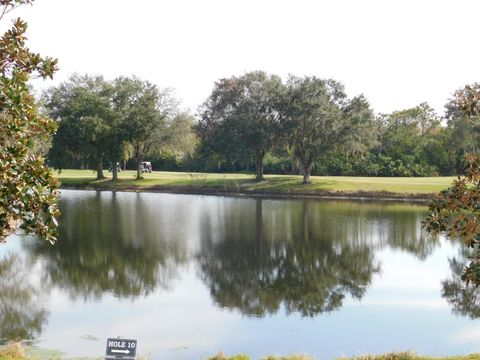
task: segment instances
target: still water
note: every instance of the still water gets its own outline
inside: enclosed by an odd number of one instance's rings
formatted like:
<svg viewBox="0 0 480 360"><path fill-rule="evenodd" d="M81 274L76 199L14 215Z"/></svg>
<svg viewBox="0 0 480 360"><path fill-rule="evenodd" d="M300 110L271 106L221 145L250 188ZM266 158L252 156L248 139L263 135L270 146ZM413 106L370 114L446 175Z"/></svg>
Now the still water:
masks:
<svg viewBox="0 0 480 360"><path fill-rule="evenodd" d="M149 193L126 193L63 191L60 206L63 213L58 244L52 246L31 238L10 237L6 245L0 245L0 339L34 339L40 348L59 349L69 356L100 356L104 355L107 336L138 339L138 353L154 359L201 359L221 351L231 354L244 353L256 358L270 354L308 353L322 359L370 353L411 350L430 355L480 352L480 302L480 291L463 289L458 276L466 260L459 241L427 238L420 225L426 210L424 206L393 203L304 200L277 200Z"/></svg>

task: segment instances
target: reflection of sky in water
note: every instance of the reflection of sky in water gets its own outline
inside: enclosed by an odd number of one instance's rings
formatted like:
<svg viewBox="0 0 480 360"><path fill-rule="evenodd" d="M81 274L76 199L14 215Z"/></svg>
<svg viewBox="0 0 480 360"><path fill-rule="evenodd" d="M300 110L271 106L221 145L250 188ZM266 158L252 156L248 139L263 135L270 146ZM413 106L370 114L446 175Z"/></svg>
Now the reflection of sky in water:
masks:
<svg viewBox="0 0 480 360"><path fill-rule="evenodd" d="M134 302L107 297L100 303L84 303L80 301L73 304L63 295L54 292L50 306L52 311L48 327L42 336L41 347L54 348L61 344L62 348L75 354L94 356L105 352L105 341L88 341L79 337L87 333L103 340L112 335L138 339L140 354L151 354L153 358L171 358L172 354L182 354L181 358L200 359L222 350L231 353L248 353L254 358L269 354L310 353L322 358L332 358L344 355L385 352L396 350L410 350L433 355L479 352L480 325L466 318L452 316L449 307L439 296L440 286L435 289L431 286L426 290L418 287L408 290L403 286L385 285L384 280L391 275L385 270L383 279L376 279L362 301L347 301L339 311L312 318L303 318L296 313L286 317L282 311L275 315L260 319L244 317L238 311L220 310L213 304L207 289L199 282L191 268L171 292L160 292ZM434 280L434 271L442 269L434 268L426 277Z"/></svg>
<svg viewBox="0 0 480 360"><path fill-rule="evenodd" d="M221 351L229 353L248 353L253 359L269 354L308 353L323 359L367 353L410 350L429 355L463 354L480 351L480 324L466 317L452 315L450 307L441 296L441 281L452 274L447 259L458 254L459 245L443 240L422 262L418 257L395 246L376 246L374 254L380 265L380 272L373 274L372 281L361 301L347 295L340 310L304 318L296 311L287 316L284 308L260 318L245 316L237 309L219 308L210 295L210 290L199 278L200 269L194 258L202 246L199 228L206 211L210 211L210 229L213 242L222 241L220 233L226 230L220 219L225 212L235 212L235 207L255 200L192 196L177 197L173 195L153 194L116 194L120 202L139 195L148 204L147 209L155 208L162 212L162 217L148 212L142 214L162 236L155 236L157 240L183 239L182 251L189 260L180 266L178 275L167 289L158 288L148 295L122 299L107 293L95 299L72 298L67 291L54 286L46 291L46 308L50 313L38 343L39 347L64 350L68 355L85 356L102 356L105 351L106 338L119 336L138 340L138 354L150 355L154 359L167 358L200 359ZM361 242L383 243L387 232L376 218L369 220L370 227L378 229L362 235ZM13 236L6 245L0 246L0 261L7 253L22 252L20 242ZM270 222L275 232L295 224L278 225L279 217L267 213L263 221ZM125 214L133 214L137 205L133 200L122 204ZM276 214L281 213L281 201L272 201L271 207ZM89 193L66 192L65 196L74 196L81 199ZM231 226L241 225L241 219L234 218ZM347 237L351 238L355 229L347 228ZM135 229L126 227L135 240ZM102 193L101 198L109 199L110 193ZM189 225L185 226L185 219L189 219Z"/></svg>

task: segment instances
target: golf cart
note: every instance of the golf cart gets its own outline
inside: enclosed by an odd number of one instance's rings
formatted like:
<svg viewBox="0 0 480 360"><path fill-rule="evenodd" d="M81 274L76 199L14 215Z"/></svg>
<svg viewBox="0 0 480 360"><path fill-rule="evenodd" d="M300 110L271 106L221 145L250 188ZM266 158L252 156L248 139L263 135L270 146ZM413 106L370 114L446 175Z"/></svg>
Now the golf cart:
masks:
<svg viewBox="0 0 480 360"><path fill-rule="evenodd" d="M140 169L142 173L147 173L145 172L151 173L152 171L152 166L150 162L142 162L140 166Z"/></svg>

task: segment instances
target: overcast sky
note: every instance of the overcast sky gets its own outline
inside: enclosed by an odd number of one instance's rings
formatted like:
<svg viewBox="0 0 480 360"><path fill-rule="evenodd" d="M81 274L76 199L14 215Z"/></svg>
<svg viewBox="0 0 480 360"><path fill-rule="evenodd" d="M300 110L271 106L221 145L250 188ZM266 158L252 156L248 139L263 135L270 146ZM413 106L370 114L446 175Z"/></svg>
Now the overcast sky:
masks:
<svg viewBox="0 0 480 360"><path fill-rule="evenodd" d="M16 17L20 16L29 23L29 46L36 52L58 58L60 69L54 80L40 86L48 86L66 79L73 72L104 75L108 80L120 75L136 75L162 87L173 87L185 106L194 111L207 98L216 80L254 70L264 70L286 78L289 74L333 78L344 83L349 97L364 93L376 112L389 112L414 106L425 100L441 114L446 101L454 91L467 83L479 81L480 51L478 36L480 25L480 1L455 0L450 1L434 0L348 0L322 1L240 0L36 0L33 6L22 7L11 14ZM7 26L3 20L2 31Z"/></svg>

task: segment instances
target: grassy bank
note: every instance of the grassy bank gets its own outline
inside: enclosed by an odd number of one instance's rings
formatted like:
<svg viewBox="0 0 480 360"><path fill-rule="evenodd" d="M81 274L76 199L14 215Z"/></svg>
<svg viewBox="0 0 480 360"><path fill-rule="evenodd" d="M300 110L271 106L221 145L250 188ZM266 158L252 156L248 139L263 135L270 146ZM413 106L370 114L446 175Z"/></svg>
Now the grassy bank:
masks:
<svg viewBox="0 0 480 360"><path fill-rule="evenodd" d="M443 190L453 181L454 177L397 178L383 177L334 177L314 176L310 185L302 185L302 176L267 175L263 182L254 182L253 175L245 174L186 173L174 172L156 172L144 174L144 180L135 180L135 171L120 172L118 181L112 183L111 179L95 181L95 173L88 170L65 170L56 175L64 188L84 188L104 190L148 190L183 193L213 193L278 195L295 196L335 196L381 198L397 198L426 199L430 197L432 193Z"/></svg>
<svg viewBox="0 0 480 360"><path fill-rule="evenodd" d="M104 357L90 358L65 358L60 351L53 351L43 350L32 347L25 347L18 343L0 347L0 360L59 360L63 359L74 360L100 360ZM342 358L336 360L480 360L480 354L460 355L456 356L438 357L423 356L410 352L398 352L379 355L365 355L348 358ZM277 356L272 355L260 358L260 360L322 360L306 355L299 355ZM253 360L248 356L243 354L228 356L222 353L216 355L205 360ZM148 357L138 356L137 360L148 360Z"/></svg>
<svg viewBox="0 0 480 360"><path fill-rule="evenodd" d="M342 358L337 360L480 360L480 354L476 354L442 357L433 357L418 355L411 352L402 352L400 353L391 353L379 355L366 355L349 358ZM267 356L259 360L322 360L306 355L293 355L289 356ZM208 359L211 360L252 360L247 355L238 355L230 357L218 355Z"/></svg>

